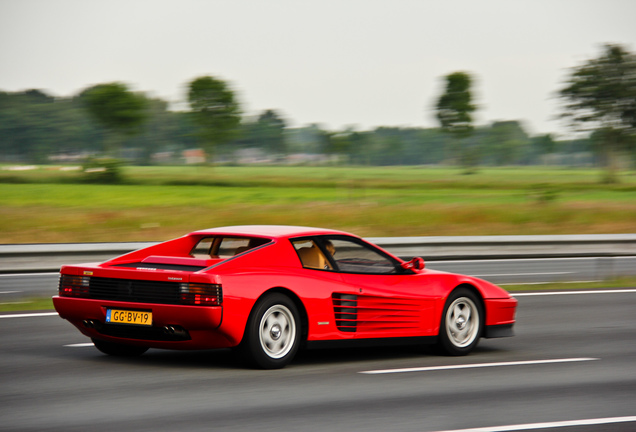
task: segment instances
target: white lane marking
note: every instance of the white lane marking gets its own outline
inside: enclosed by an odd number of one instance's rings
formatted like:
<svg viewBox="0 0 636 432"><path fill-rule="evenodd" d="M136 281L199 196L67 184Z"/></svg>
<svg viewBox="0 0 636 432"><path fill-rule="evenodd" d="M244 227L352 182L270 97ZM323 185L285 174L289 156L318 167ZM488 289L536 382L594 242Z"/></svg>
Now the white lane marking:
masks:
<svg viewBox="0 0 636 432"><path fill-rule="evenodd" d="M87 343L82 343L70 344L62 345L65 347L79 348L80 347L92 347L95 345L91 342Z"/></svg>
<svg viewBox="0 0 636 432"><path fill-rule="evenodd" d="M616 417L562 421L523 424L502 426L485 427L464 429L446 430L437 432L500 432L517 431L532 430L580 426L598 425L622 423L636 422L636 416L626 416L624 417Z"/></svg>
<svg viewBox="0 0 636 432"><path fill-rule="evenodd" d="M19 293L22 291L0 291L0 294L6 294Z"/></svg>
<svg viewBox="0 0 636 432"><path fill-rule="evenodd" d="M580 280L578 281L549 281L533 282L511 283L496 283L500 286L515 285L543 285L555 283L564 284L588 283L596 283L603 282L603 280Z"/></svg>
<svg viewBox="0 0 636 432"><path fill-rule="evenodd" d="M59 314L56 312L46 312L42 313L32 313L18 314L0 315L0 319L3 318L20 318L37 317L52 316L56 316Z"/></svg>
<svg viewBox="0 0 636 432"><path fill-rule="evenodd" d="M502 362L496 363L482 363L470 364L450 365L427 367L421 367L394 369L364 371L358 372L362 374L386 374L412 372L423 372L449 370L495 367L509 366L532 365L563 363L592 361L601 360L598 358L565 358L563 359L533 360L527 361Z"/></svg>
<svg viewBox="0 0 636 432"><path fill-rule="evenodd" d="M24 277L43 276L58 275L61 273L57 272L40 272L36 273L16 273L0 274L0 278L3 277Z"/></svg>
<svg viewBox="0 0 636 432"><path fill-rule="evenodd" d="M513 276L535 276L556 275L573 274L577 272L548 272L538 273L535 272L531 273L519 273L501 274L497 274L475 275L470 276L483 278L486 277L501 277L506 276L504 277Z"/></svg>
<svg viewBox="0 0 636 432"><path fill-rule="evenodd" d="M512 296L516 297L531 296L540 296L563 295L572 295L595 294L607 294L630 293L636 293L636 289L617 289L615 290L594 290L572 291L543 292L519 293L509 292Z"/></svg>

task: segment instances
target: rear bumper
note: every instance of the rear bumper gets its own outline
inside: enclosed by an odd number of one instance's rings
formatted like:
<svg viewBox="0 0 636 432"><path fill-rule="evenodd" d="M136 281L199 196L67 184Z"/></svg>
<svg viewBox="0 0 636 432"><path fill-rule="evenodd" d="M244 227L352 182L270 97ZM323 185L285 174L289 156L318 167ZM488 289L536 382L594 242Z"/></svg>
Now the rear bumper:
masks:
<svg viewBox="0 0 636 432"><path fill-rule="evenodd" d="M222 320L223 307L191 306L120 302L53 296L53 303L60 316L70 322L86 336L112 342L133 344L156 348L177 349L199 349L224 348L236 345L226 335L219 331ZM112 324L106 324L106 311L110 308L129 310L152 311L152 327Z"/></svg>

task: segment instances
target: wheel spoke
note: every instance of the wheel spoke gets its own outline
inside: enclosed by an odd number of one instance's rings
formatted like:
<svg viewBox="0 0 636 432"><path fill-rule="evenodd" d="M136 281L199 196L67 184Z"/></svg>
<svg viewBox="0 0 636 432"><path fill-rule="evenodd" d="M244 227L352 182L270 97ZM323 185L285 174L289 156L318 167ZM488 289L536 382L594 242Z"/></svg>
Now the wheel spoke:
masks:
<svg viewBox="0 0 636 432"><path fill-rule="evenodd" d="M467 325L470 323L472 311L472 307L469 306L471 305L465 305L464 309L463 310L463 314L466 321Z"/></svg>
<svg viewBox="0 0 636 432"><path fill-rule="evenodd" d="M454 308L453 311L453 318L454 320L458 319L459 315L460 317L462 312L461 303L457 303Z"/></svg>
<svg viewBox="0 0 636 432"><path fill-rule="evenodd" d="M271 347L274 342L274 341L271 337L270 333L267 329L267 331L263 331L261 335L264 346Z"/></svg>
<svg viewBox="0 0 636 432"><path fill-rule="evenodd" d="M458 326L456 321L453 319L450 323L450 328L453 334L456 334L460 332L461 331Z"/></svg>

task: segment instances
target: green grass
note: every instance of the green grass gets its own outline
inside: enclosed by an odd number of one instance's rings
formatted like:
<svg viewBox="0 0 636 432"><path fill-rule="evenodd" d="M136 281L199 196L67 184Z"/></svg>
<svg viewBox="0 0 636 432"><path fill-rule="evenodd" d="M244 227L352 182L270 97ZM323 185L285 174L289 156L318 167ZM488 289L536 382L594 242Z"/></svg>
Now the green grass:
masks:
<svg viewBox="0 0 636 432"><path fill-rule="evenodd" d="M636 278L632 277L626 277L617 279L593 282L563 282L532 284L516 284L504 285L501 287L512 293L522 291L563 291L604 289L619 288L632 288L636 287Z"/></svg>
<svg viewBox="0 0 636 432"><path fill-rule="evenodd" d="M609 186L598 183L603 171L598 169L535 167L492 167L480 169L475 175L464 175L461 169L450 167L424 167L414 166L392 167L344 167L330 166L326 167L266 166L232 167L152 166L146 167L128 166L123 168L124 180L130 184L179 184L233 186L289 186L289 179L293 179L296 185L315 187L356 185L368 187L409 188L417 188L424 184L433 184L450 188L514 188L545 183L560 185L566 187L605 188ZM19 171L0 170L0 182L7 183L42 183L59 182L76 183L81 181L82 174L78 171L61 171L59 166L40 166L37 170ZM632 172L624 172L621 176L621 183L613 188L636 188L636 174Z"/></svg>
<svg viewBox="0 0 636 432"><path fill-rule="evenodd" d="M50 310L54 309L51 297L47 297L43 298L38 297L36 298L31 298L21 299L9 302L4 303L0 303L0 312L20 312L27 311Z"/></svg>
<svg viewBox="0 0 636 432"><path fill-rule="evenodd" d="M365 236L492 235L503 234L567 234L636 232L636 175L624 173L621 185L598 184L599 171L590 169L504 168L483 169L476 175L463 175L455 168L385 167L125 167L126 185L99 185L78 183L80 173L42 167L31 171L0 171L0 243L25 243L159 240L175 237L196 229L234 224L281 224L329 227L349 231Z"/></svg>

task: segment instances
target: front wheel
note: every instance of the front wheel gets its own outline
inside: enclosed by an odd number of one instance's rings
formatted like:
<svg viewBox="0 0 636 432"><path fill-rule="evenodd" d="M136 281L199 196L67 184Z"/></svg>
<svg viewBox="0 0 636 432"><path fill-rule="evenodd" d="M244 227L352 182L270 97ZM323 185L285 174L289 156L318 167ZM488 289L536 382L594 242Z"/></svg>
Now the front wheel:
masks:
<svg viewBox="0 0 636 432"><path fill-rule="evenodd" d="M444 354L456 356L465 355L471 352L476 346L482 333L483 321L483 315L481 303L475 294L471 291L465 288L460 288L453 291L447 300L442 317L439 335L439 347Z"/></svg>
<svg viewBox="0 0 636 432"><path fill-rule="evenodd" d="M241 346L243 354L255 365L264 369L275 369L284 367L292 360L298 349L300 337L300 324L298 311L296 305L287 296L277 293L266 296L257 303L248 321L244 338Z"/></svg>
<svg viewBox="0 0 636 432"><path fill-rule="evenodd" d="M93 338L91 339L96 348L103 353L114 356L127 357L134 357L139 356L146 352L149 348L141 346L128 345L105 341Z"/></svg>

